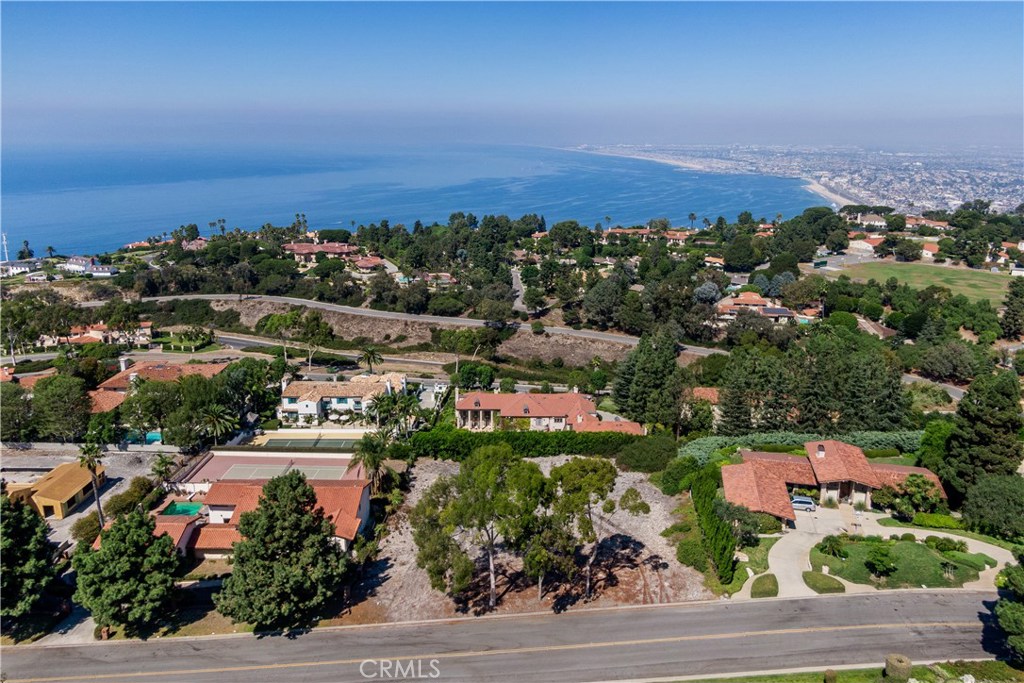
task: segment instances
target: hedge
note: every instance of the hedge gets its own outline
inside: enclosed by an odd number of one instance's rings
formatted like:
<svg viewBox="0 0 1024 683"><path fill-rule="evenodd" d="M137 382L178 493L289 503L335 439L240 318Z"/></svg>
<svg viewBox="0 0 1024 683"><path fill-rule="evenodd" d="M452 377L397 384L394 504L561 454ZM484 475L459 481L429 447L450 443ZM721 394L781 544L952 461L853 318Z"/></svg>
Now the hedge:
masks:
<svg viewBox="0 0 1024 683"><path fill-rule="evenodd" d="M715 436L699 438L682 446L678 454L683 457L693 457L703 464L711 460L714 452L724 448L743 447L757 448L762 444L770 444L776 448L787 445L798 446L810 441L830 439L846 442L864 449L884 449L891 448L906 453L918 450L923 430L906 430L890 432L860 431L834 436L824 436L810 433L780 432L756 433L733 437Z"/></svg>
<svg viewBox="0 0 1024 683"><path fill-rule="evenodd" d="M664 470L670 461L674 458L677 448L675 438L664 436L653 436L643 440L636 440L628 444L619 452L615 456L616 463L621 468L626 470L647 473L652 473Z"/></svg>
<svg viewBox="0 0 1024 683"><path fill-rule="evenodd" d="M691 493L701 529L704 547L715 568L720 581L724 584L732 583L735 569L734 554L736 541L731 524L716 514L715 505L719 482L717 468L705 468L694 476L692 482Z"/></svg>
<svg viewBox="0 0 1024 683"><path fill-rule="evenodd" d="M415 457L429 457L448 460L461 461L478 447L502 444L508 444L516 454L525 457L541 457L568 454L612 456L629 444L644 437L616 432L587 432L561 431L549 432L515 431L475 432L444 426L427 431L415 433L408 442Z"/></svg>
<svg viewBox="0 0 1024 683"><path fill-rule="evenodd" d="M958 520L948 515L937 513L927 513L919 512L914 515L912 522L915 525L928 528L943 529L962 529L964 525Z"/></svg>

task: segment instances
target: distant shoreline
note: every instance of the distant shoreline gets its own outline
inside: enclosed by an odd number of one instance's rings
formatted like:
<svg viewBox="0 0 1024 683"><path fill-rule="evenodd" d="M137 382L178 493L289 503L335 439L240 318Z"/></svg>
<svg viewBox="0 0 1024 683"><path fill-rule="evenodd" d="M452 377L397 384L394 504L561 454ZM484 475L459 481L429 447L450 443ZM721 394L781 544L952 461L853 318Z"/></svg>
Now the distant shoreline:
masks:
<svg viewBox="0 0 1024 683"><path fill-rule="evenodd" d="M690 170L711 173L753 174L735 169L717 168L712 165L699 163L691 161L685 161L657 154L646 155L640 154L619 153L612 151L596 150L573 148L560 148L569 151L574 151L605 156L609 156L651 161L674 166ZM857 204L862 202L848 196L841 194L822 185L812 178L800 177L805 183L803 188L821 197L838 208L846 205Z"/></svg>

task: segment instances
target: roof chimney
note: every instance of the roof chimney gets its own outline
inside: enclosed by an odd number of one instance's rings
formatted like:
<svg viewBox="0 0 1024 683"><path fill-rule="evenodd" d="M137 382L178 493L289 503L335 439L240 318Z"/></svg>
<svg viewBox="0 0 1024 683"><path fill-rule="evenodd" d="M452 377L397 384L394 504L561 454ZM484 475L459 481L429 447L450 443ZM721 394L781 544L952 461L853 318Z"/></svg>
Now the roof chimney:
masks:
<svg viewBox="0 0 1024 683"><path fill-rule="evenodd" d="M123 372L128 369L127 368L127 358L121 356L118 360L119 364L119 368L121 372Z"/></svg>
<svg viewBox="0 0 1024 683"><path fill-rule="evenodd" d="M825 458L825 448L824 444L818 444L816 448L816 456L819 458Z"/></svg>

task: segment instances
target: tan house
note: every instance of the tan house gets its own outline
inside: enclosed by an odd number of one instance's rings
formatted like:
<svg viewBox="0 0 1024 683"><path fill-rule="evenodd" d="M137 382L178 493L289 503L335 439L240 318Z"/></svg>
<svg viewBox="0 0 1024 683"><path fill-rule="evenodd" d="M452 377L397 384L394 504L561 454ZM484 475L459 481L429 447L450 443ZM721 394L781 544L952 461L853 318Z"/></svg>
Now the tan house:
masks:
<svg viewBox="0 0 1024 683"><path fill-rule="evenodd" d="M330 418L332 414L356 413L360 414L379 396L405 392L407 387L407 376L397 372L378 375L365 375L343 382L297 381L289 382L283 380L281 398L277 413L279 419L286 422L311 422Z"/></svg>
<svg viewBox="0 0 1024 683"><path fill-rule="evenodd" d="M19 500L28 504L44 518L64 519L83 503L93 498L92 479L89 471L77 463L60 464L34 483L11 483L7 485L7 491L12 500ZM105 471L102 466L97 466L98 487L102 487L106 480Z"/></svg>
<svg viewBox="0 0 1024 683"><path fill-rule="evenodd" d="M641 435L645 432L641 424L626 420L601 418L593 401L585 395L577 393L547 394L537 394L469 392L456 401L457 428L475 431L493 431L497 429L540 431L613 431Z"/></svg>

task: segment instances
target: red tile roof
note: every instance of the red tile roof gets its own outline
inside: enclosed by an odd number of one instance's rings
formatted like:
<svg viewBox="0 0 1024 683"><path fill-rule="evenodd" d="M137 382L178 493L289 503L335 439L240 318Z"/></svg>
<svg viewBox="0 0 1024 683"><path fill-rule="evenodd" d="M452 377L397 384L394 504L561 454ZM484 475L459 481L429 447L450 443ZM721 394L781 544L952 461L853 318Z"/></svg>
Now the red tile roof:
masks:
<svg viewBox="0 0 1024 683"><path fill-rule="evenodd" d="M360 247L350 244L329 242L325 242L320 244L306 243L290 243L282 245L282 249L291 253L296 254L305 255L319 253L335 254L342 255L358 253Z"/></svg>
<svg viewBox="0 0 1024 683"><path fill-rule="evenodd" d="M99 389L121 391L127 391L130 386L132 374L143 379L157 381L175 381L184 376L198 374L211 378L228 367L229 363L210 363L206 364L184 363L177 364L159 361L138 362L131 367L115 375L99 385Z"/></svg>
<svg viewBox="0 0 1024 683"><path fill-rule="evenodd" d="M91 402L91 407L90 412L94 414L105 413L110 411L121 405L126 400L127 394L117 391L94 390L87 392Z"/></svg>
<svg viewBox="0 0 1024 683"><path fill-rule="evenodd" d="M572 425L573 431L584 432L617 432L644 436L645 432L643 426L639 423L627 420L601 419L588 415L581 421Z"/></svg>
<svg viewBox="0 0 1024 683"><path fill-rule="evenodd" d="M0 382L13 382L15 378L14 370L10 367L4 366L6 367L0 367Z"/></svg>
<svg viewBox="0 0 1024 683"><path fill-rule="evenodd" d="M780 453L775 453L755 451L743 451L742 455L744 462L766 462L771 463L772 470L780 476L785 483L804 486L816 486L818 482L807 458L803 456L797 456Z"/></svg>
<svg viewBox="0 0 1024 683"><path fill-rule="evenodd" d="M693 399L706 401L714 405L718 405L720 401L720 393L718 387L693 387L691 391L691 395Z"/></svg>
<svg viewBox="0 0 1024 683"><path fill-rule="evenodd" d="M907 477L912 474L918 474L923 476L935 485L943 498L946 494L937 475L926 468L891 464L869 463L875 474L881 486L890 486L900 491Z"/></svg>
<svg viewBox="0 0 1024 683"><path fill-rule="evenodd" d="M50 377L56 374L56 370L51 369L45 372L31 375L24 376L17 378L18 383L27 391L32 392L36 384L43 379Z"/></svg>
<svg viewBox="0 0 1024 683"><path fill-rule="evenodd" d="M764 512L783 519L794 520L795 516L785 482L777 473L771 462L753 460L740 464L724 466L721 471L725 496L728 501L756 512Z"/></svg>
<svg viewBox="0 0 1024 683"><path fill-rule="evenodd" d="M471 392L461 396L456 406L457 410L477 410L500 411L501 417L568 417L581 413L596 413L596 405L584 395L576 393L544 394Z"/></svg>
<svg viewBox="0 0 1024 683"><path fill-rule="evenodd" d="M187 548L202 550L222 550L230 552L232 548L232 544L241 541L242 537L235 525L207 524L197 527L187 544Z"/></svg>
<svg viewBox="0 0 1024 683"><path fill-rule="evenodd" d="M188 517L176 515L157 515L154 532L154 536L158 537L165 533L169 535L174 543L175 547L179 547L190 527L194 527L196 521L202 518L197 515Z"/></svg>
<svg viewBox="0 0 1024 683"><path fill-rule="evenodd" d="M874 471L869 464L862 450L855 446L834 440L807 442L805 448L816 478L819 483L851 481L877 488L879 483Z"/></svg>

